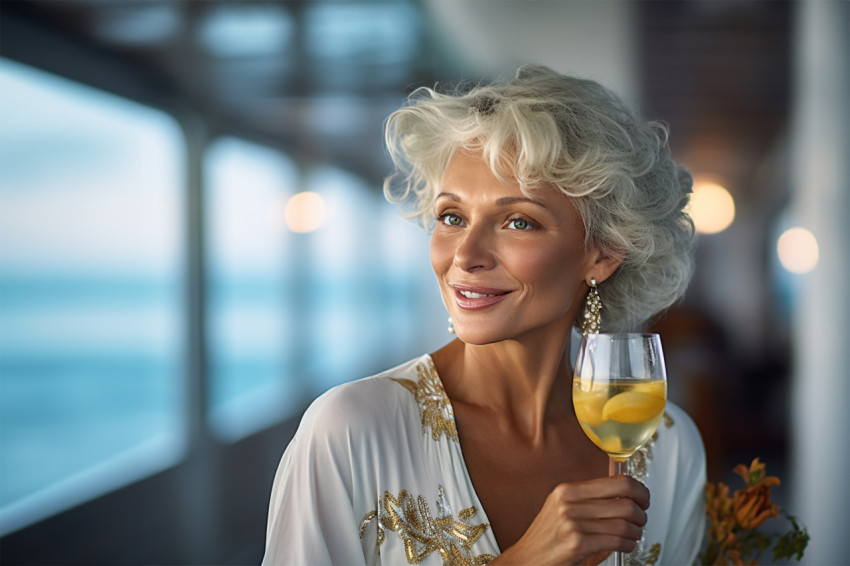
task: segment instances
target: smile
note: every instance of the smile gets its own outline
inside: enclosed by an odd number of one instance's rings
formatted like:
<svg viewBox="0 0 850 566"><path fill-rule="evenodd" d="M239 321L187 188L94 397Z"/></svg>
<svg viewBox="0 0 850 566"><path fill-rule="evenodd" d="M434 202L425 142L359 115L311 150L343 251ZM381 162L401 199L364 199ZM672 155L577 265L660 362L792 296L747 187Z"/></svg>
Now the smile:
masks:
<svg viewBox="0 0 850 566"><path fill-rule="evenodd" d="M459 290L458 292L465 297L472 299L482 298L487 297L498 296L494 294L476 293L478 292Z"/></svg>
<svg viewBox="0 0 850 566"><path fill-rule="evenodd" d="M457 285L453 285L457 305L461 308L467 310L476 310L486 308L504 300L510 293L510 291L496 289L472 287Z"/></svg>

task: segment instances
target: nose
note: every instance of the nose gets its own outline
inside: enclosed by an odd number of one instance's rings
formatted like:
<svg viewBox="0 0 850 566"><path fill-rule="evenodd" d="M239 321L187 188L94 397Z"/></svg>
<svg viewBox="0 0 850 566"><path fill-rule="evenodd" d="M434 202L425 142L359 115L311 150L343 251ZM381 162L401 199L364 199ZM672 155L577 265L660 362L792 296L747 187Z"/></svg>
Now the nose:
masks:
<svg viewBox="0 0 850 566"><path fill-rule="evenodd" d="M457 243L454 253L454 262L457 267L465 271L473 271L491 269L494 265L494 234L485 226L472 224L466 229Z"/></svg>

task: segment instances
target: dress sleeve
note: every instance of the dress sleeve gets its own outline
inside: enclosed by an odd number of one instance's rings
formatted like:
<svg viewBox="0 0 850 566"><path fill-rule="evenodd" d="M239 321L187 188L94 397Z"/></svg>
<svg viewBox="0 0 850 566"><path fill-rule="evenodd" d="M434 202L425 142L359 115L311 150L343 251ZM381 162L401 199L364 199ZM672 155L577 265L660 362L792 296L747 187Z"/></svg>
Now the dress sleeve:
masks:
<svg viewBox="0 0 850 566"><path fill-rule="evenodd" d="M293 439L283 455L276 473L271 494L263 565L329 565L333 564L356 565L367 564L359 534L359 519L354 507L354 469L351 429L347 423L346 401L339 392L333 390L315 401L305 415Z"/></svg>
<svg viewBox="0 0 850 566"><path fill-rule="evenodd" d="M678 433L672 436L668 449L672 452L670 463L676 468L675 474L667 477L675 477L674 484L668 487L672 492L672 514L668 528L661 564L678 565L695 564L703 539L706 521L704 491L706 482L706 456L702 440L696 425L684 411L674 406L668 409Z"/></svg>

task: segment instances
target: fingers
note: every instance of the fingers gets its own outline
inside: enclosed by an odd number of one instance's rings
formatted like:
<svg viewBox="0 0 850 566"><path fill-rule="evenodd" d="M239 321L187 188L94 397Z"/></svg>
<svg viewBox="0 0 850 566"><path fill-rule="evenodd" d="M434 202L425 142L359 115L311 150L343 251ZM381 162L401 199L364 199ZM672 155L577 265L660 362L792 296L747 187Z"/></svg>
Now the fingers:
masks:
<svg viewBox="0 0 850 566"><path fill-rule="evenodd" d="M582 482L566 483L558 485L552 493L559 501L567 503L585 501L595 499L628 498L644 510L648 509L650 502L650 493L646 486L633 478L626 476L610 476L612 477L599 478Z"/></svg>
<svg viewBox="0 0 850 566"><path fill-rule="evenodd" d="M543 564L582 564L590 557L604 556L606 552L631 552L642 535L642 529L647 521L646 509L649 505L649 492L643 484L627 476L615 476L580 482L561 484L552 491L538 514L526 532L505 557L504 563Z"/></svg>
<svg viewBox="0 0 850 566"><path fill-rule="evenodd" d="M553 563L562 564L598 564L602 561L612 552L630 553L637 547L637 540L626 539L612 535L596 534L582 534L580 535L558 540L553 546L560 558ZM591 562L589 557L598 557L597 561Z"/></svg>
<svg viewBox="0 0 850 566"><path fill-rule="evenodd" d="M609 535L591 535L588 542L599 548L611 549L610 552L615 552L630 553L637 547L637 540L625 539ZM607 553L608 551L603 551L600 553Z"/></svg>
<svg viewBox="0 0 850 566"><path fill-rule="evenodd" d="M557 509L558 521L564 534L570 532L581 532L588 535L601 535L613 537L613 539L632 541L639 539L647 519L646 510L649 504L649 492L643 484L625 476L596 481L562 484L555 488L550 496L557 501Z"/></svg>
<svg viewBox="0 0 850 566"><path fill-rule="evenodd" d="M591 521L581 524L566 522L561 524L561 535L565 535L569 533L580 532L585 535L596 535L612 539L630 541L634 542L640 538L642 534L642 527L632 522L621 519L604 519Z"/></svg>
<svg viewBox="0 0 850 566"><path fill-rule="evenodd" d="M559 515L564 520L582 521L587 520L619 520L634 526L638 531L647 523L647 516L646 512L629 499L617 499L608 501L597 501L593 500L585 502L569 503L563 503Z"/></svg>

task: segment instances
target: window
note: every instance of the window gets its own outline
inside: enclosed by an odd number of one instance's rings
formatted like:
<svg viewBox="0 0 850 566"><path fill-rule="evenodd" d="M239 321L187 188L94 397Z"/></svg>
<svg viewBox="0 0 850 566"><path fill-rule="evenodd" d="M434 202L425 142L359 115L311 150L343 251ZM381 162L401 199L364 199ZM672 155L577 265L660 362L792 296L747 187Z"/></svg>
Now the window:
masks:
<svg viewBox="0 0 850 566"><path fill-rule="evenodd" d="M174 463L183 450L182 404L182 248L183 137L175 121L164 113L0 58L0 368L0 523L6 532Z"/></svg>
<svg viewBox="0 0 850 566"><path fill-rule="evenodd" d="M327 204L326 222L311 237L304 273L309 277L302 300L310 307L310 320L304 325L303 334L311 338L301 346L308 353L301 374L311 386L313 395L339 383L381 371L448 341L446 315L430 265L427 235L412 223L399 218L399 208L385 201L380 188L370 186L355 176L331 165L312 169L305 177L306 188L323 196Z"/></svg>
<svg viewBox="0 0 850 566"><path fill-rule="evenodd" d="M323 391L342 382L363 377L424 352L448 338L444 328L445 314L430 270L427 235L398 216L398 209L384 201L379 189L330 164L302 170L277 150L233 138L223 138L211 144L206 159L208 290L208 342L210 381L210 427L219 437L232 442L294 414ZM433 337L435 327L443 331Z"/></svg>
<svg viewBox="0 0 850 566"><path fill-rule="evenodd" d="M327 222L313 234L309 264L309 293L303 298L309 302L312 318L305 330L311 338L309 345L311 357L304 373L316 390L323 390L333 385L371 373L384 329L380 323L386 306L377 300L385 284L381 234L380 193L353 176L335 167L327 166L314 169L306 176L307 187L328 201Z"/></svg>
<svg viewBox="0 0 850 566"><path fill-rule="evenodd" d="M285 209L288 197L296 191L297 171L293 163L276 150L234 138L220 138L210 145L205 158L207 233L207 295L210 402L209 422L214 432L222 438L234 440L265 427L297 409L303 401L291 376L294 360L291 346L297 334L296 307L290 299L294 290L294 271L299 268L292 263L292 237L285 224Z"/></svg>

